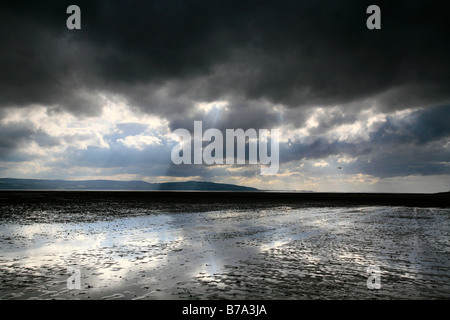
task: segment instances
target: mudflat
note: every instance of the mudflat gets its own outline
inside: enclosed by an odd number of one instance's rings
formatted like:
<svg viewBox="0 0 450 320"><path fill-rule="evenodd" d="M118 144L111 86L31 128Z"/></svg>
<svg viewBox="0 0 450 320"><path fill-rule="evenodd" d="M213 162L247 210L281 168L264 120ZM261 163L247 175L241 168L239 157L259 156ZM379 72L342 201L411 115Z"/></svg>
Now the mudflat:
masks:
<svg viewBox="0 0 450 320"><path fill-rule="evenodd" d="M450 227L448 195L330 194L240 192L96 192L4 191L0 196L0 299L284 299L450 299ZM379 289L369 289L372 267L378 268ZM74 288L69 270L78 270L80 288Z"/></svg>

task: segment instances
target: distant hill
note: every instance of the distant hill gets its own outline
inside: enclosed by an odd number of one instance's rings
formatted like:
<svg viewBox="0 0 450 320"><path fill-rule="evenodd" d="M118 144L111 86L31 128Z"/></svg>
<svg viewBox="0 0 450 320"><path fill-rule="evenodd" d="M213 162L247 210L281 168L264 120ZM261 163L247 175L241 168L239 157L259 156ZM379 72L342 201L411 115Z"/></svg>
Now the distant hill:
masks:
<svg viewBox="0 0 450 320"><path fill-rule="evenodd" d="M209 191L256 191L259 189L231 184L224 184L209 182L196 181L178 182L156 183L150 183L142 181L125 181L103 180L87 180L79 181L57 180L24 179L4 178L0 178L0 190L143 190L171 190L186 191L190 190Z"/></svg>

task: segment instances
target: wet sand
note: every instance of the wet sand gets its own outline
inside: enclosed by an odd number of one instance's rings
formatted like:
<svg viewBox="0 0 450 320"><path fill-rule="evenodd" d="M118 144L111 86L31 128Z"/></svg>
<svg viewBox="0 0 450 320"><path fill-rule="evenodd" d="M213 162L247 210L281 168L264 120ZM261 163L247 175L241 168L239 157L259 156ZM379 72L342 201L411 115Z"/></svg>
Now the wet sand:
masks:
<svg viewBox="0 0 450 320"><path fill-rule="evenodd" d="M3 199L0 209L0 299L296 299L450 299L450 208L429 204L406 206L384 202L370 203L353 199L332 201L323 197L315 201L308 195L300 199L279 194L276 202L271 196L232 197L233 193L205 193L201 195L185 193L147 193L1 192ZM381 289L367 289L368 266L380 267ZM80 289L68 289L68 266L80 269Z"/></svg>

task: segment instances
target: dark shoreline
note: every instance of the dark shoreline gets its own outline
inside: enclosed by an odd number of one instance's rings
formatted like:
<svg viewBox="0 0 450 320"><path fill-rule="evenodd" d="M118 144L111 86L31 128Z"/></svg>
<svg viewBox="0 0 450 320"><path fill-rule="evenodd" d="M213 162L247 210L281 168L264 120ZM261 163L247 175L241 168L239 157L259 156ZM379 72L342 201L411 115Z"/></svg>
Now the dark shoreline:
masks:
<svg viewBox="0 0 450 320"><path fill-rule="evenodd" d="M401 206L412 207L450 207L450 192L432 194L390 193L304 193L255 191L247 192L225 191L95 191L80 191L76 190L54 191L32 190L0 190L0 207L4 205L21 203L26 204L77 202L82 203L87 202L104 201L149 205L153 204L166 206L203 205L224 207L231 206L246 207L246 208L267 206L290 205L295 207L314 206L340 206L373 205Z"/></svg>

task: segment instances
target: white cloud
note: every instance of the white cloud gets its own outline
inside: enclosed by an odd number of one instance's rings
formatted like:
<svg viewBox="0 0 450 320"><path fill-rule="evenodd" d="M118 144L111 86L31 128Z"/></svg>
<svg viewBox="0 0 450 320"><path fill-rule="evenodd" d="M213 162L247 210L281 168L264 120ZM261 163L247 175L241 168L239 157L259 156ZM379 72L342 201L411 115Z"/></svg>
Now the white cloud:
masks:
<svg viewBox="0 0 450 320"><path fill-rule="evenodd" d="M195 107L200 110L204 112L204 113L208 113L215 109L227 111L228 110L227 106L230 104L226 101L216 101L208 103L206 102L201 102L196 104Z"/></svg>
<svg viewBox="0 0 450 320"><path fill-rule="evenodd" d="M314 167L325 167L329 166L329 163L328 163L323 160L319 161L318 161L314 163L313 164Z"/></svg>
<svg viewBox="0 0 450 320"><path fill-rule="evenodd" d="M146 146L153 145L161 145L161 140L158 138L153 136L149 136L142 134L138 135L132 136L128 136L124 139L118 139L117 141L128 147L135 148L139 150L144 150Z"/></svg>

